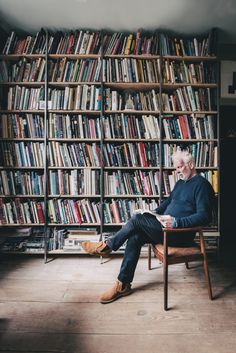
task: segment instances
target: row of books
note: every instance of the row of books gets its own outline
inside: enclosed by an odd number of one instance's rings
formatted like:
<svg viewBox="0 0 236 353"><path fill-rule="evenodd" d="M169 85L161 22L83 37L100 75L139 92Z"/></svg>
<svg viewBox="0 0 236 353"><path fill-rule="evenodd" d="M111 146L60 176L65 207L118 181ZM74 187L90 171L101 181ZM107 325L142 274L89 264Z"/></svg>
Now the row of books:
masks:
<svg viewBox="0 0 236 353"><path fill-rule="evenodd" d="M212 111L216 110L217 106L217 93L216 89L205 88L201 88L195 89L191 86L184 86L186 87L179 88L170 93L166 93L162 94L163 111L194 111L192 112L201 111Z"/></svg>
<svg viewBox="0 0 236 353"><path fill-rule="evenodd" d="M177 171L163 171L163 189L164 195L169 195L173 189L175 184L179 179L179 175L175 172ZM213 188L215 193L217 194L218 192L218 170L208 170L200 172L200 175L207 179L209 181Z"/></svg>
<svg viewBox="0 0 236 353"><path fill-rule="evenodd" d="M158 167L160 160L160 152L159 143L140 142L134 143L117 143L115 144L107 143L103 145L103 152L104 166L111 167L149 167L153 166ZM101 153L100 146L95 143L90 144L86 143L60 143L57 141L51 141L48 145L48 149L49 163L51 167L55 166L60 167L101 167ZM0 145L0 155L3 167L42 167L44 159L44 143L34 142L16 142L2 141ZM189 144L188 147L195 158L197 167L217 167L217 147L213 141L208 142L198 142ZM170 155L180 146L176 144L166 143L162 147L162 153L164 157L163 165L166 167L172 167Z"/></svg>
<svg viewBox="0 0 236 353"><path fill-rule="evenodd" d="M0 170L0 194L3 195L43 195L44 189L45 178L43 174L39 172L33 171L28 172L19 170L15 171L5 170Z"/></svg>
<svg viewBox="0 0 236 353"><path fill-rule="evenodd" d="M34 231L32 235L26 240L24 244L23 251L27 253L43 253L45 248L45 235L43 230L41 229L36 232Z"/></svg>
<svg viewBox="0 0 236 353"><path fill-rule="evenodd" d="M43 202L33 200L29 200L23 201L18 198L13 199L9 201L4 199L0 198L0 224L4 225L5 224L40 224L44 223L44 206Z"/></svg>
<svg viewBox="0 0 236 353"><path fill-rule="evenodd" d="M4 234L5 240L2 236L3 241L0 245L0 252L25 252L29 253L42 252L44 251L45 237L44 230L43 232L42 227L38 228L39 227L26 227L22 226L17 228L9 227L5 229Z"/></svg>
<svg viewBox="0 0 236 353"><path fill-rule="evenodd" d="M151 115L134 115L121 113L121 114L108 115L103 118L104 137L107 139L119 138L132 139L160 139L159 117ZM163 137L169 139L212 139L216 138L216 115L195 114L175 116L171 115L164 115L162 120L163 126ZM48 138L78 138L101 139L101 120L97 117L91 117L79 114L75 115L49 113L48 126ZM42 115L34 114L22 114L2 114L0 121L0 137L5 138L44 138L44 119Z"/></svg>
<svg viewBox="0 0 236 353"><path fill-rule="evenodd" d="M63 252L74 252L82 254L82 253L86 254L82 247L81 243L84 241L97 242L99 241L99 237L98 236L94 237L96 236L89 237L89 239L86 239L88 238L83 236L76 239L72 238L68 237L69 238L64 239L64 243L62 248Z"/></svg>
<svg viewBox="0 0 236 353"><path fill-rule="evenodd" d="M101 51L101 41L102 33L98 32L82 30L77 30L73 32L73 31L65 33L59 31L55 33L50 33L48 41L48 53L51 54L99 54ZM44 30L40 30L42 31L37 32L35 36L28 35L24 37L20 36L14 31L11 32L6 41L3 47L2 54L23 54L27 55L32 54L46 54L46 34Z"/></svg>
<svg viewBox="0 0 236 353"><path fill-rule="evenodd" d="M99 235L97 231L95 226L94 228L81 226L78 228L59 229L55 227L51 228L47 241L47 245L48 251L62 250L66 252L76 252L85 253L81 245L82 241L87 241L98 242L100 238L100 233Z"/></svg>
<svg viewBox="0 0 236 353"><path fill-rule="evenodd" d="M103 43L103 51L105 55L129 55L131 54L136 55L143 54L141 55L148 54L159 54L159 40L157 32L150 33L138 31L137 33L123 33L119 32L111 33L105 33Z"/></svg>
<svg viewBox="0 0 236 353"><path fill-rule="evenodd" d="M176 116L170 115L166 116L162 119L164 132L163 137L167 139L215 139L217 135L216 116L214 115L205 115L198 114L194 115L184 115Z"/></svg>
<svg viewBox="0 0 236 353"><path fill-rule="evenodd" d="M200 63L191 63L183 61L164 60L162 64L162 82L165 84L185 83L196 84L203 84L216 83L217 81L216 72L216 68L211 64L213 63L205 62L201 61Z"/></svg>
<svg viewBox="0 0 236 353"><path fill-rule="evenodd" d="M22 251L24 247L23 245L27 240L30 236L32 234L31 227L20 227L13 229L13 227L7 227L4 232L4 237L3 235L1 236L0 247L0 251L3 252L8 251L6 252L13 251Z"/></svg>
<svg viewBox="0 0 236 353"><path fill-rule="evenodd" d="M49 39L48 52L51 54L82 54L80 55L89 54L101 54L102 33L98 31L94 31L76 30L77 31L72 31L64 33L60 31L50 35Z"/></svg>
<svg viewBox="0 0 236 353"><path fill-rule="evenodd" d="M49 88L48 91L48 99L50 103L50 109L69 110L93 110L97 111L101 109L101 87L97 87L93 85L92 86L86 85L80 85L75 88L71 87L66 87L63 89L56 89L58 88L53 89Z"/></svg>
<svg viewBox="0 0 236 353"><path fill-rule="evenodd" d="M46 61L43 57L28 61L25 57L17 62L10 63L5 61L0 61L0 67L2 70L0 77L0 81L7 82L40 82L45 81L45 71Z"/></svg>
<svg viewBox="0 0 236 353"><path fill-rule="evenodd" d="M48 109L71 110L101 110L101 88L99 87L84 85L80 85L75 88L67 87L63 89L48 89ZM45 105L45 92L44 87L38 88L29 88L22 86L17 85L13 87L9 87L7 99L7 109L20 110L35 110L44 109Z"/></svg>
<svg viewBox="0 0 236 353"><path fill-rule="evenodd" d="M103 82L137 82L156 83L160 82L161 71L160 66L160 59L139 59L131 57L129 58L111 58L103 60ZM101 69L102 63L101 59L81 59L73 60L66 57L55 61L49 59L48 66L48 74L47 78L49 82L101 82ZM213 69L212 64L208 62L192 63L181 61L181 62L167 59L162 62L162 83L182 83L199 84L216 83L216 70ZM45 80L45 59L41 58L28 61L24 58L18 62L7 66L7 61L0 61L0 82L41 82Z"/></svg>
<svg viewBox="0 0 236 353"><path fill-rule="evenodd" d="M34 142L20 142L0 141L0 162L2 166L11 167L43 167L44 163L44 152L45 148L44 143Z"/></svg>
<svg viewBox="0 0 236 353"><path fill-rule="evenodd" d="M131 54L154 54L158 53L158 38L157 33L145 33L137 32L137 34L129 33L104 33L103 40L101 38L101 32L77 31L66 33L58 32L54 35L51 35L49 39L49 53L64 54L101 54L101 45L103 48L103 52L105 55L114 54L122 54L126 55Z"/></svg>
<svg viewBox="0 0 236 353"><path fill-rule="evenodd" d="M200 174L208 180L212 186L215 193L217 194L218 192L219 187L218 182L218 170L207 170L209 171L204 171L200 173ZM216 221L215 223L217 223Z"/></svg>
<svg viewBox="0 0 236 353"><path fill-rule="evenodd" d="M92 202L86 199L79 200L65 199L48 199L48 211L49 219L50 223L63 224L70 224L93 223L101 223L101 218L100 214L101 210L101 206L99 202Z"/></svg>
<svg viewBox="0 0 236 353"><path fill-rule="evenodd" d="M149 196L154 195L160 195L160 171L147 171L137 170L133 172L127 172L119 170L118 171L104 172L104 191L105 195L145 195Z"/></svg>
<svg viewBox="0 0 236 353"><path fill-rule="evenodd" d="M165 84L185 83L194 84L207 84L216 83L216 69L213 68L211 63L201 61L200 63L192 63L181 61L181 62L168 59L162 61L162 71L160 67L160 59L139 59L131 57L129 58L121 58L113 59L115 58L104 59L103 78L103 82L134 82L138 83L142 82L151 83L159 83L162 75L162 82Z"/></svg>
<svg viewBox="0 0 236 353"><path fill-rule="evenodd" d="M131 138L142 139L156 139L160 138L160 134L159 119L157 116L149 115L134 115L121 113L121 114L108 115L104 117L103 121L104 131L104 137L107 139L118 138L133 139Z"/></svg>
<svg viewBox="0 0 236 353"><path fill-rule="evenodd" d="M207 36L203 37L187 38L183 38L163 33L159 33L155 32L147 34L141 32L125 34L121 33L115 33L110 37L105 35L104 51L105 55L118 54L122 55L154 54L170 55L179 56L205 56L214 55L216 48L216 33L213 29Z"/></svg>
<svg viewBox="0 0 236 353"><path fill-rule="evenodd" d="M48 205L49 211L50 223L63 224L79 224L83 223L92 224L96 224L100 222L101 206L100 202L95 203L85 199L78 201L62 199L53 200L49 200ZM104 218L105 224L109 224L113 223L117 224L127 222L137 209L143 209L154 210L158 205L157 200L135 200L129 199L117 200L113 199L109 202L105 202L103 205Z"/></svg>
<svg viewBox="0 0 236 353"><path fill-rule="evenodd" d="M85 227L81 226L78 228L76 227L67 229L63 228L62 229L55 227L48 228L46 234L42 227L21 227L17 228L9 227L5 231L6 237L1 237L0 252L44 253L45 247L49 251L61 250L67 252L71 252L75 251L83 254L83 250L81 246L82 241L88 241L96 242L100 240L100 235L95 227Z"/></svg>
<svg viewBox="0 0 236 353"><path fill-rule="evenodd" d="M118 170L116 171L104 171L104 191L105 197L115 195L119 196L123 195L144 195L149 196L156 195L160 195L160 171L146 171L138 170L129 172ZM88 169L67 171L63 170L49 170L49 177L48 189L49 196L68 195L74 196L79 195L100 196L100 171ZM44 193L44 174L34 171L30 172L20 171L1 170L0 175L0 195L23 195L28 196L37 195L42 196ZM163 190L164 194L169 194L173 188L178 178L176 171L163 171ZM218 170L208 170L200 173L213 185L215 193L218 193Z"/></svg>
<svg viewBox="0 0 236 353"><path fill-rule="evenodd" d="M65 239L67 236L67 230L65 229L57 229L56 227L51 229L47 240L47 247L48 251L59 250L63 249Z"/></svg>
<svg viewBox="0 0 236 353"><path fill-rule="evenodd" d="M85 59L69 60L65 58L55 60L49 60L48 63L47 80L50 82L101 82L101 59ZM15 62L0 61L0 82L41 82L45 81L45 68L46 60L42 57L31 60L24 58L15 63Z"/></svg>
<svg viewBox="0 0 236 353"><path fill-rule="evenodd" d="M165 167L173 167L172 161L171 157L173 153L180 149L188 150L193 156L195 160L196 168L203 168L212 167L217 168L218 164L218 149L216 143L212 141L208 142L199 142L193 143L186 145L183 143L181 147L181 145L166 143L163 145L163 149L162 162Z"/></svg>
<svg viewBox="0 0 236 353"><path fill-rule="evenodd" d="M160 94L153 89L150 91L138 91L140 92L124 91L124 92L113 90L110 88L105 88L105 109L109 111L126 110L137 110L160 111L160 100L161 98L163 111L212 111L216 110L216 89L202 88L195 89L191 86L186 86L172 91L171 93L162 93L160 99Z"/></svg>
<svg viewBox="0 0 236 353"><path fill-rule="evenodd" d="M7 38L2 50L2 54L44 54L46 51L46 34L44 30L40 30L42 31L37 32L35 36L28 35L26 36L22 36L18 35L15 31L11 31L11 32Z"/></svg>
<svg viewBox="0 0 236 353"><path fill-rule="evenodd" d="M111 202L105 202L103 206L104 214L104 220L105 224L109 224L114 223L116 224L125 223L132 217L137 209L147 210L151 210L151 211L155 210L158 206L158 203L156 199L145 200L143 199L136 200L128 199L112 199Z"/></svg>
<svg viewBox="0 0 236 353"><path fill-rule="evenodd" d="M101 72L102 62L100 58L96 59L80 59L74 60L65 58L59 59L55 60L57 61L49 60L48 65L48 81L55 82L101 82Z"/></svg>
<svg viewBox="0 0 236 353"><path fill-rule="evenodd" d="M139 111L143 110L150 111L160 111L160 94L153 89L148 91L142 91L136 92L125 90L127 91L117 91L110 88L105 88L105 110L109 111L126 110L135 111L135 110Z"/></svg>
<svg viewBox="0 0 236 353"><path fill-rule="evenodd" d="M97 111L101 109L101 88L93 85L79 85L75 88L71 87L66 87L62 89L48 89L48 108L62 110L95 110ZM202 88L195 89L191 86L186 86L172 91L171 93L162 93L161 98L163 106L163 111L212 111L216 110L216 89ZM150 91L141 91L137 92L127 91L118 91L105 88L105 109L109 111L126 110L133 110L160 111L160 94L153 89ZM7 105L7 109L24 110L35 110L44 108L44 88L29 88L17 85L13 87L9 87Z"/></svg>
<svg viewBox="0 0 236 353"><path fill-rule="evenodd" d="M65 167L101 167L101 150L99 145L95 143L90 144L86 143L60 143L56 141L48 142L48 146L49 162L50 166Z"/></svg>
<svg viewBox="0 0 236 353"><path fill-rule="evenodd" d="M69 139L74 138L78 138L85 139L83 138L100 139L101 137L101 120L97 117L92 117L85 115L78 114L68 115L59 114L53 113L49 113L48 126L48 136L51 138L67 138Z"/></svg>
<svg viewBox="0 0 236 353"><path fill-rule="evenodd" d="M216 29L212 29L207 36L203 37L196 38L198 37L190 38L182 38L169 34L160 33L160 43L161 51L162 55L186 56L208 56L215 55L216 49Z"/></svg>
<svg viewBox="0 0 236 353"><path fill-rule="evenodd" d="M119 167L158 167L160 163L160 150L159 143L150 143L139 142L135 143L125 143L115 144L107 143L103 145L103 149L104 161L105 166L112 167L114 166Z"/></svg>
<svg viewBox="0 0 236 353"><path fill-rule="evenodd" d="M76 31L64 32L59 31L49 34L48 47L49 54L97 54L101 53L101 48L103 45L103 51L105 55L118 54L122 55L157 54L161 53L165 55L190 56L204 56L213 55L215 50L215 41L216 39L215 30L211 31L208 36L190 39L186 38L182 38L164 33L152 32L137 31L136 33L127 33L117 32L113 33L105 32L102 40L102 31L74 30ZM19 37L13 30L8 37L3 47L2 54L42 54L46 52L46 37L45 33L42 29L34 36Z"/></svg>
<svg viewBox="0 0 236 353"><path fill-rule="evenodd" d="M132 57L130 58L125 58L113 59L111 58L104 60L103 75L103 82L137 82L156 83L160 82L160 59L137 59Z"/></svg>
<svg viewBox="0 0 236 353"><path fill-rule="evenodd" d="M49 170L49 194L52 195L100 195L100 171L96 170L86 169L79 170L74 170L69 171L59 170Z"/></svg>
<svg viewBox="0 0 236 353"><path fill-rule="evenodd" d="M78 228L59 229L55 227L51 228L51 231L49 235L48 242L48 251L58 250L62 250L66 252L69 251L74 251L83 253L84 252L81 246L81 241L89 241L96 242L100 240L100 236L95 228L81 226Z"/></svg>
<svg viewBox="0 0 236 353"><path fill-rule="evenodd" d="M9 87L9 88L7 96L7 109L12 110L36 110L43 109L43 105L42 105L45 100L45 92L44 87L36 88L28 88L24 86L15 85L17 86Z"/></svg>
<svg viewBox="0 0 236 353"><path fill-rule="evenodd" d="M0 137L3 138L44 138L44 118L42 115L34 114L26 114L20 113L18 114L2 114L0 120Z"/></svg>
<svg viewBox="0 0 236 353"><path fill-rule="evenodd" d="M72 31L64 33L60 31L50 35L49 39L48 52L51 54L82 54L80 55L89 54L101 54L102 33L98 31L92 32L94 31L76 30L77 31Z"/></svg>

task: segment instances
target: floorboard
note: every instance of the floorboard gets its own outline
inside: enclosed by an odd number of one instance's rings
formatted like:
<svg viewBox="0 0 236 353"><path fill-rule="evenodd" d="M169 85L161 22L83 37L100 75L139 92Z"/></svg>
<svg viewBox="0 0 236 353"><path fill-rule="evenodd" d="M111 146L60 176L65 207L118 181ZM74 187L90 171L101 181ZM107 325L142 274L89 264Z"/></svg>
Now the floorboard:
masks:
<svg viewBox="0 0 236 353"><path fill-rule="evenodd" d="M202 265L195 263L190 271L182 264L169 267L169 301L170 311L163 311L163 295L162 266L153 258L153 269L148 271L146 258L142 257L139 261L133 285L133 294L108 305L99 304L99 295L114 283L121 263L121 257L108 258L101 264L99 258L89 257L68 256L55 258L45 265L41 257L5 256L0 259L0 352L45 353L49 352L86 353L155 353L191 353L231 353L235 351L236 341L236 289L235 268L223 266L215 261L210 261L210 272L215 300L209 302Z"/></svg>

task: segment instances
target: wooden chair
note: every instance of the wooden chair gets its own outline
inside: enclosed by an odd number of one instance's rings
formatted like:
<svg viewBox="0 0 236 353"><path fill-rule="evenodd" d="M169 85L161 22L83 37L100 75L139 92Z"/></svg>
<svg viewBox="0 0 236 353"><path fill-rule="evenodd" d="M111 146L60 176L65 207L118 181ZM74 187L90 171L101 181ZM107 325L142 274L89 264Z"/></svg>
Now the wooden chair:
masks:
<svg viewBox="0 0 236 353"><path fill-rule="evenodd" d="M168 310L168 266L173 264L184 263L186 264L186 268L189 269L188 262L202 260L204 264L204 269L208 290L208 294L211 301L213 299L212 295L212 291L209 273L208 268L208 264L206 254L205 245L202 228L198 227L193 228L163 228L164 235L163 244L149 245L148 260L148 269L151 270L151 248L153 249L154 253L159 260L163 263L164 290L164 310ZM197 245L192 247L168 247L168 234L175 232L194 232L199 233L200 241L200 246Z"/></svg>

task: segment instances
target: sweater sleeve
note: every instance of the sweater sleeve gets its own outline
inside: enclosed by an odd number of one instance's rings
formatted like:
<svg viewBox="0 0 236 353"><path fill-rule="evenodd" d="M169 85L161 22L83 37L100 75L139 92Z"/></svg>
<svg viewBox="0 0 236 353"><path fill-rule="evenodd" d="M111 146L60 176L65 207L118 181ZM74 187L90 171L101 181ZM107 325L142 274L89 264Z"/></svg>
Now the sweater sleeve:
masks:
<svg viewBox="0 0 236 353"><path fill-rule="evenodd" d="M172 198L172 192L169 197L160 204L160 206L155 209L154 212L158 214L163 215L167 207L170 203Z"/></svg>
<svg viewBox="0 0 236 353"><path fill-rule="evenodd" d="M176 224L178 228L184 228L189 227L202 226L206 225L210 223L212 217L212 213L214 202L214 194L213 190L211 186L208 182L204 182L204 183L198 185L197 189L196 187L194 198L195 196L196 211L195 213L189 216L185 217L177 217L176 220Z"/></svg>

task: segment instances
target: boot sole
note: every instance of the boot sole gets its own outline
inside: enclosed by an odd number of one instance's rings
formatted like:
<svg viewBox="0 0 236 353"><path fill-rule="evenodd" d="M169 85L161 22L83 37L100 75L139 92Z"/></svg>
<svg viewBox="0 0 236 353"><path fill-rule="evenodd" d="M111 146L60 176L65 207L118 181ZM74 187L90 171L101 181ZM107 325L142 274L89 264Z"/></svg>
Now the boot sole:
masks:
<svg viewBox="0 0 236 353"><path fill-rule="evenodd" d="M125 293L121 293L112 299L105 301L104 300L99 302L102 304L106 304L111 303L120 298L126 296L130 295L132 292L132 290L129 290L131 291Z"/></svg>
<svg viewBox="0 0 236 353"><path fill-rule="evenodd" d="M100 256L105 257L109 256L112 252L112 251L107 252L103 252L99 253L97 252L91 253L93 252L87 252L85 251L86 254L94 256Z"/></svg>

